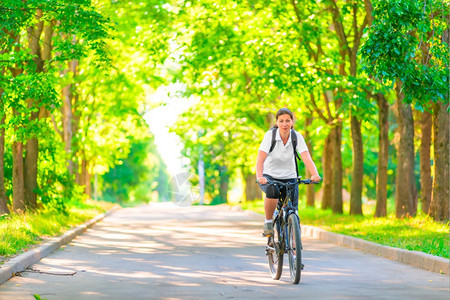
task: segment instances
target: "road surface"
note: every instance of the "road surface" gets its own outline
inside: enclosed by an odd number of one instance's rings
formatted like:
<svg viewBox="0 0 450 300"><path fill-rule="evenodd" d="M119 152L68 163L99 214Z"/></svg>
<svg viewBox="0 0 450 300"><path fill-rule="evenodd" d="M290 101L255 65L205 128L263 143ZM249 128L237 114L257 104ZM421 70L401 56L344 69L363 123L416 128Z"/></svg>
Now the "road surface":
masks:
<svg viewBox="0 0 450 300"><path fill-rule="evenodd" d="M232 209L227 206L209 206L178 207L171 203L161 203L118 210L59 250L34 265L29 269L0 286L0 299L34 299L34 295L38 295L43 299L275 299L434 299L450 299L449 276L434 273L380 257L315 239L303 238L304 249L303 254L305 268L299 285L291 285L286 257L282 278L277 281L270 279L264 250L266 241L261 236L263 217Z"/></svg>

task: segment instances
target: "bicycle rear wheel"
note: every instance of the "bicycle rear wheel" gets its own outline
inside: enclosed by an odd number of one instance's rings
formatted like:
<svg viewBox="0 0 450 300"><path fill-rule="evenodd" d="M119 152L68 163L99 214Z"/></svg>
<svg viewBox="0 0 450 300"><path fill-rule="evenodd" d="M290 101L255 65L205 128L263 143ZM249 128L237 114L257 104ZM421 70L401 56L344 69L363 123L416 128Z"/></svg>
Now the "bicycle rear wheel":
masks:
<svg viewBox="0 0 450 300"><path fill-rule="evenodd" d="M302 247L301 241L299 219L296 214L290 214L288 220L288 233L287 237L288 241L288 256L289 260L290 272L292 283L297 284L300 282L302 266L302 257L301 253Z"/></svg>
<svg viewBox="0 0 450 300"><path fill-rule="evenodd" d="M283 253L280 248L281 245L280 240L280 228L279 223L276 219L274 222L274 235L268 238L268 244L266 247L266 252L268 260L269 266L269 270L273 279L276 280L280 279L282 273L283 263Z"/></svg>

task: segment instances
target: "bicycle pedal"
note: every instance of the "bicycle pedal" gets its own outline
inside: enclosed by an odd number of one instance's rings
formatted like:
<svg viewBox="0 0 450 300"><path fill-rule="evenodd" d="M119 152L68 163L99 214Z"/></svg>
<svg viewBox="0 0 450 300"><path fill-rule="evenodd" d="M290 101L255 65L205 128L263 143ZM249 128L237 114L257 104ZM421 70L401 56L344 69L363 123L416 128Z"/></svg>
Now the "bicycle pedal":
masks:
<svg viewBox="0 0 450 300"><path fill-rule="evenodd" d="M262 237L270 237L274 234L267 234L267 235L264 233L262 233Z"/></svg>
<svg viewBox="0 0 450 300"><path fill-rule="evenodd" d="M303 270L305 266L304 263L303 265L302 263L301 270Z"/></svg>

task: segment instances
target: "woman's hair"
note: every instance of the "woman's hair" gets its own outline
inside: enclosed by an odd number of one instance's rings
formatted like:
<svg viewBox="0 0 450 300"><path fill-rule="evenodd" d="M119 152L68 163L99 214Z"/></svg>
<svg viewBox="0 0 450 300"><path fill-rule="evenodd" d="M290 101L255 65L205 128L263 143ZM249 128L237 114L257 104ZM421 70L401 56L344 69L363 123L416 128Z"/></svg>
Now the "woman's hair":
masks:
<svg viewBox="0 0 450 300"><path fill-rule="evenodd" d="M287 108L282 108L278 110L276 114L276 120L278 120L278 117L282 115L288 114L291 118L293 121L294 119L294 117L292 112ZM274 128L278 128L278 126L276 124L272 127ZM292 126L292 130L294 127L295 126Z"/></svg>

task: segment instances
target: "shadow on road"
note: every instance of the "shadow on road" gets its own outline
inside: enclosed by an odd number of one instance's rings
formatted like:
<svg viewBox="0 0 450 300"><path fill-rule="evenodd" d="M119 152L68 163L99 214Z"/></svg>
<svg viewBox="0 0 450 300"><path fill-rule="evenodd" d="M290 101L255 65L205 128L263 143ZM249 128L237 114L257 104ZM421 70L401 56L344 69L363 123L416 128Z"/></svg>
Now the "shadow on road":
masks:
<svg viewBox="0 0 450 300"><path fill-rule="evenodd" d="M431 293L435 299L448 295L448 280L423 270L411 277L411 269L416 269L381 258L320 241L304 239L305 250L303 254L306 267L300 285L291 285L287 265L287 256L282 279L276 282L270 278L264 251L265 239L261 237L262 216L250 215L224 207L178 207L167 203L120 210L50 256L33 266L34 270L26 272L0 287L0 298L29 299L31 295L38 294L47 299L154 299L276 298L298 298L301 294L307 299L317 298L327 299L363 297L371 299L418 299Z"/></svg>

